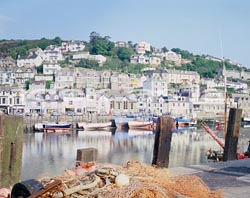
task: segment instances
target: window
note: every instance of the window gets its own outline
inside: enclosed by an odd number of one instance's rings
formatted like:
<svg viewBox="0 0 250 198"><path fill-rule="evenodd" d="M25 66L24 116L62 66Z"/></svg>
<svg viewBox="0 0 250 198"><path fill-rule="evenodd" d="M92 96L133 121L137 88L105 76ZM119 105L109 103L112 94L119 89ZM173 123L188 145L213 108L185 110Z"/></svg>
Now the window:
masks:
<svg viewBox="0 0 250 198"><path fill-rule="evenodd" d="M2 104L5 104L6 103L5 98L2 98Z"/></svg>
<svg viewBox="0 0 250 198"><path fill-rule="evenodd" d="M123 103L124 109L128 109L128 101L124 101Z"/></svg>
<svg viewBox="0 0 250 198"><path fill-rule="evenodd" d="M20 98L17 98L16 100L16 104L20 104Z"/></svg>
<svg viewBox="0 0 250 198"><path fill-rule="evenodd" d="M10 98L9 101L10 104L12 104L12 98Z"/></svg>
<svg viewBox="0 0 250 198"><path fill-rule="evenodd" d="M114 101L111 101L110 104L110 108L113 109L114 107Z"/></svg>
<svg viewBox="0 0 250 198"><path fill-rule="evenodd" d="M133 109L133 103L131 103L131 109Z"/></svg>
<svg viewBox="0 0 250 198"><path fill-rule="evenodd" d="M69 105L73 105L73 101L69 101Z"/></svg>

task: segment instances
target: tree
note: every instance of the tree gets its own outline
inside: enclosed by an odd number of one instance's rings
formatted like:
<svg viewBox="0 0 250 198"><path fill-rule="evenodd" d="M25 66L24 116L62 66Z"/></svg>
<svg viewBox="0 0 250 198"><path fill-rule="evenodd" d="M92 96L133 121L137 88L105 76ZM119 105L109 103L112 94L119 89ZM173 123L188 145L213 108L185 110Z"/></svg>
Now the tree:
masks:
<svg viewBox="0 0 250 198"><path fill-rule="evenodd" d="M52 40L53 42L53 43L57 45L61 45L62 41L60 37L56 37Z"/></svg>
<svg viewBox="0 0 250 198"><path fill-rule="evenodd" d="M114 47L114 43L106 39L102 38L100 39L96 39L91 41L90 43L91 45L90 49L90 53L93 54L97 55L98 54L106 56L110 56L112 55L112 51Z"/></svg>
<svg viewBox="0 0 250 198"><path fill-rule="evenodd" d="M46 89L50 89L51 87L52 81L48 80L47 82L46 80Z"/></svg>
<svg viewBox="0 0 250 198"><path fill-rule="evenodd" d="M25 89L28 90L29 90L30 82L31 81L25 81Z"/></svg>
<svg viewBox="0 0 250 198"><path fill-rule="evenodd" d="M43 65L41 65L36 68L38 74L43 74Z"/></svg>
<svg viewBox="0 0 250 198"><path fill-rule="evenodd" d="M98 67L99 66L98 62L94 60L84 59L80 59L80 61L77 65L76 63L76 67L91 68L93 69Z"/></svg>
<svg viewBox="0 0 250 198"><path fill-rule="evenodd" d="M128 62L130 59L130 58L133 54L134 53L132 49L123 47L119 48L118 47L117 55L120 60L123 61L127 60Z"/></svg>
<svg viewBox="0 0 250 198"><path fill-rule="evenodd" d="M183 57L181 58L192 60L193 56L194 58L193 54L186 50L182 50L179 48L173 48L170 50L176 53L181 55Z"/></svg>
<svg viewBox="0 0 250 198"><path fill-rule="evenodd" d="M162 49L162 50L164 53L170 51L164 46Z"/></svg>

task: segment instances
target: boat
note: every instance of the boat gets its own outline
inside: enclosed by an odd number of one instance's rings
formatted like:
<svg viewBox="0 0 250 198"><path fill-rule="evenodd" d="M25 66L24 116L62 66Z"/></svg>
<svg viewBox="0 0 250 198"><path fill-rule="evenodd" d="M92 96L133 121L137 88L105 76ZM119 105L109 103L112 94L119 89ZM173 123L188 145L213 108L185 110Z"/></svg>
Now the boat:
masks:
<svg viewBox="0 0 250 198"><path fill-rule="evenodd" d="M177 118L175 118L174 121L176 122L176 126L177 128L180 127L185 127L190 125L190 120L179 117Z"/></svg>
<svg viewBox="0 0 250 198"><path fill-rule="evenodd" d="M243 117L242 120L242 122L246 122L249 123L250 121L250 117Z"/></svg>
<svg viewBox="0 0 250 198"><path fill-rule="evenodd" d="M95 123L79 122L77 123L78 129L81 129L85 131L94 131L105 130L109 131L113 129L116 129L116 125L114 120L111 121L103 123Z"/></svg>
<svg viewBox="0 0 250 198"><path fill-rule="evenodd" d="M128 123L129 129L140 130L153 131L153 121L149 121L135 120L131 120L133 121L128 121Z"/></svg>
<svg viewBox="0 0 250 198"><path fill-rule="evenodd" d="M70 128L71 128L71 124L69 123L45 123L47 124L43 124L43 128L44 132L48 133L49 132L69 132Z"/></svg>
<svg viewBox="0 0 250 198"><path fill-rule="evenodd" d="M45 124L43 123L35 123L34 128L34 132L43 132L44 130L43 125Z"/></svg>
<svg viewBox="0 0 250 198"><path fill-rule="evenodd" d="M134 117L128 116L126 117L114 117L115 123L117 127L117 129L127 131L129 128L128 121L134 120L136 118Z"/></svg>

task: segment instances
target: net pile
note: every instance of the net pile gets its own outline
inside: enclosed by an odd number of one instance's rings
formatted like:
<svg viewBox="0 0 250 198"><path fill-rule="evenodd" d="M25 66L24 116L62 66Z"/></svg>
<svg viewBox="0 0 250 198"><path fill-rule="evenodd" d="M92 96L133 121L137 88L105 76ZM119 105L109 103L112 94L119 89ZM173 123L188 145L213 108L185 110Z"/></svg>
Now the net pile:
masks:
<svg viewBox="0 0 250 198"><path fill-rule="evenodd" d="M126 174L130 179L129 184L121 187L118 187L114 182L114 178L116 174L109 176L102 177L96 171L89 176L78 176L62 175L57 177L57 179L61 179L66 189L83 182L91 186L91 188L78 191L68 196L74 198L79 198L83 197L90 198L105 198L109 197L116 198L191 198L220 198L224 197L222 190L211 191L201 179L195 176L190 175L182 176L173 176L169 173L168 169L163 169L157 168L137 162L128 162L126 167L115 166L114 168L109 168L108 171L110 173L116 172ZM91 185L96 178L96 186ZM45 178L42 183L46 184Z"/></svg>

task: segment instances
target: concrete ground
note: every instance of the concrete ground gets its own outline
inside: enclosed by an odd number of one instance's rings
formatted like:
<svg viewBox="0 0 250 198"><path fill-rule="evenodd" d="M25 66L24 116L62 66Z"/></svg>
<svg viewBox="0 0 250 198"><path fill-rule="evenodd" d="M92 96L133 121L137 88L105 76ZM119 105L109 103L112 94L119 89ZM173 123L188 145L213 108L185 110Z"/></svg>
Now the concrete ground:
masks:
<svg viewBox="0 0 250 198"><path fill-rule="evenodd" d="M168 168L173 175L179 175L190 174L195 175L201 178L211 190L222 189L224 192L226 198L250 198L250 158L247 159L239 160L223 162L212 162L206 165L197 165L185 167Z"/></svg>

